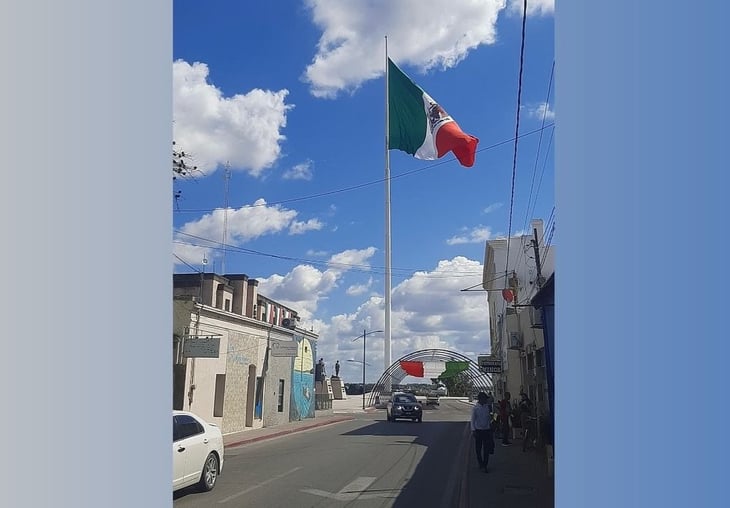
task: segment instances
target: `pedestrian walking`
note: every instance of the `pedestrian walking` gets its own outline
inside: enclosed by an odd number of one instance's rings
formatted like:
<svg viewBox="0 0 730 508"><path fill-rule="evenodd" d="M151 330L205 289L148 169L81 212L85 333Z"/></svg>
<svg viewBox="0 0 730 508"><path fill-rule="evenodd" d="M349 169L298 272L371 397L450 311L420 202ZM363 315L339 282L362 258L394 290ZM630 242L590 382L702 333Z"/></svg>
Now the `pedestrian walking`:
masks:
<svg viewBox="0 0 730 508"><path fill-rule="evenodd" d="M529 417L532 416L532 412L533 404L526 392L521 392L521 399L518 407L519 409L520 420L522 428L523 435L527 428L529 421Z"/></svg>
<svg viewBox="0 0 730 508"><path fill-rule="evenodd" d="M471 420L471 428L475 441L476 456L480 469L487 473L488 471L487 467L489 459L489 455L494 453L494 441L491 424L492 422L492 405L487 394L480 391L477 397L477 402L472 409Z"/></svg>
<svg viewBox="0 0 730 508"><path fill-rule="evenodd" d="M499 411L501 423L502 445L507 446L511 444L509 439L510 431L510 425L509 421L511 409L510 404L511 395L510 392L505 392L504 398L499 403Z"/></svg>

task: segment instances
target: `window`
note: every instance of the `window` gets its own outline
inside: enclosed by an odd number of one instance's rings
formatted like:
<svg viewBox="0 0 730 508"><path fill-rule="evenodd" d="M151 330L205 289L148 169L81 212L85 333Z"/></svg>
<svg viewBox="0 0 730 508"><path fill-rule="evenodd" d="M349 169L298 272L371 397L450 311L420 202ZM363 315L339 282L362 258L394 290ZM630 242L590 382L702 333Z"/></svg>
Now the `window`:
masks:
<svg viewBox="0 0 730 508"><path fill-rule="evenodd" d="M188 415L175 415L173 418L173 440L178 441L204 432L203 426L194 418Z"/></svg>
<svg viewBox="0 0 730 508"><path fill-rule="evenodd" d="M417 402L415 396L409 395L403 394L405 395L399 395L395 397L394 402L397 403L413 403Z"/></svg>
<svg viewBox="0 0 730 508"><path fill-rule="evenodd" d="M278 412L283 412L284 408L284 394L285 380L283 379L279 379L278 403L278 409L277 407Z"/></svg>
<svg viewBox="0 0 730 508"><path fill-rule="evenodd" d="M222 417L223 415L224 400L225 388L225 382L226 374L216 374L214 402L213 413L213 417Z"/></svg>
<svg viewBox="0 0 730 508"><path fill-rule="evenodd" d="M544 366L544 348L542 348L535 351L535 355L536 363L537 366L540 367Z"/></svg>
<svg viewBox="0 0 730 508"><path fill-rule="evenodd" d="M229 299L225 299L225 303L224 308L225 311L230 311L230 306L231 300Z"/></svg>

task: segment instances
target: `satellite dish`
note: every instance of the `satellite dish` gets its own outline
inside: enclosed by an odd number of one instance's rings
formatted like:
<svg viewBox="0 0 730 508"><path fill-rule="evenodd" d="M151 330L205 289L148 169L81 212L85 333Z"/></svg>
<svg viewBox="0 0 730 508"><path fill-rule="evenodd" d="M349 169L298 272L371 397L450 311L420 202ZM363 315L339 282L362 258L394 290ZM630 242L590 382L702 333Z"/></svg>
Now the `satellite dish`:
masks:
<svg viewBox="0 0 730 508"><path fill-rule="evenodd" d="M509 302L507 303L512 303L514 299L514 295L511 289L503 289L502 291L502 295L505 301Z"/></svg>

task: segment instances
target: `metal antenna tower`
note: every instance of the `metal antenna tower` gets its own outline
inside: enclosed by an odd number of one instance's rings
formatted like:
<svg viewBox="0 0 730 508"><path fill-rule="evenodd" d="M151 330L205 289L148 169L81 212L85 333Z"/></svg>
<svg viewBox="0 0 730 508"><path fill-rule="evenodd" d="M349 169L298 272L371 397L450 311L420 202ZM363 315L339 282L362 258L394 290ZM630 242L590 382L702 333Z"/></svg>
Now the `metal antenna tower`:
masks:
<svg viewBox="0 0 730 508"><path fill-rule="evenodd" d="M228 160L225 165L224 176L224 211L223 234L223 238L222 245L223 251L221 269L222 276L226 273L225 268L225 262L227 246L227 232L228 212L229 204L228 200L229 196L229 183L231 175L230 168L230 163Z"/></svg>

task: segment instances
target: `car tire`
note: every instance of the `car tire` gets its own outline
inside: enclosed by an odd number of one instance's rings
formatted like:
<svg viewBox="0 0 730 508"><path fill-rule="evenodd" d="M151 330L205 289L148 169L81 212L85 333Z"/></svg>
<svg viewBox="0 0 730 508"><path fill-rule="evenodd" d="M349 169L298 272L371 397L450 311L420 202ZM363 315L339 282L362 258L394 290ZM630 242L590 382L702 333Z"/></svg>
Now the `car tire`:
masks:
<svg viewBox="0 0 730 508"><path fill-rule="evenodd" d="M214 453L210 453L206 458L198 485L201 491L209 491L213 489L217 481L219 469L219 462L217 457Z"/></svg>

